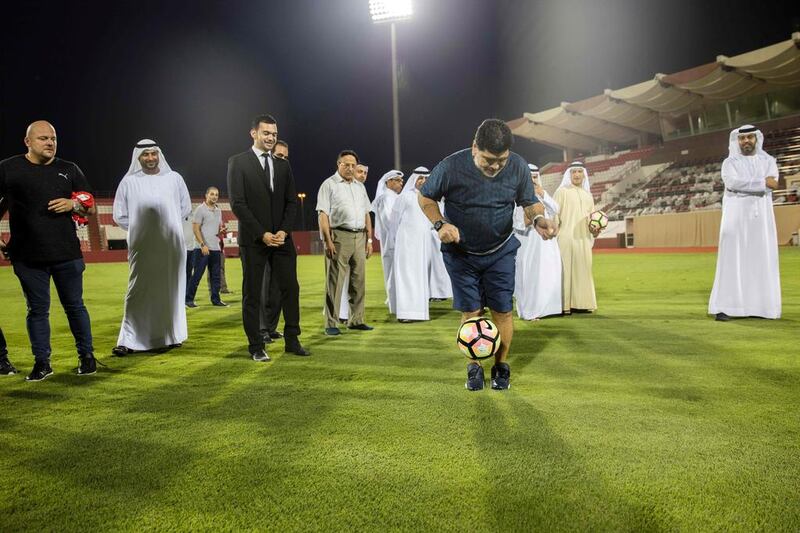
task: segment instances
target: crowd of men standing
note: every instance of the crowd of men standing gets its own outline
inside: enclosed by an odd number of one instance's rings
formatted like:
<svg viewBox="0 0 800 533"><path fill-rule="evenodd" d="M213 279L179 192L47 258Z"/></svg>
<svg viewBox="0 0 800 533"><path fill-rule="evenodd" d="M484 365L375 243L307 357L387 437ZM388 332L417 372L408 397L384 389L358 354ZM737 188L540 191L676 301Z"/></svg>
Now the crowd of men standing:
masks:
<svg viewBox="0 0 800 533"><path fill-rule="evenodd" d="M487 119L477 129L471 147L448 156L431 171L418 166L403 186L403 172L392 169L381 178L372 203L364 185L368 169L351 149L338 153L335 173L320 184L316 207L326 260L325 335L338 337L343 317L349 330L370 331L364 312L366 260L373 254L373 237L380 239L387 307L402 322L428 320L428 301L451 298L463 321L481 315L487 307L502 336L491 374L492 389L510 388L509 352L513 335L512 306L515 297L519 316L526 319L596 309L591 248L599 229L587 224L594 207L586 167L577 161L568 167L553 198L542 189L537 168L509 150L514 142L509 127L498 119ZM183 176L172 170L157 142L145 138L134 146L129 169L114 194L113 219L127 231L129 276L119 337L112 354L124 356L137 351L162 351L180 347L188 337L186 309L195 307L196 291L207 266L212 306L227 307L220 297L224 276L218 187L209 187L201 204L194 211ZM9 210L12 240L0 250L9 255L27 302L27 328L35 361L27 381L40 381L52 374L49 317L51 278L67 317L78 354L78 375L96 373L90 318L82 299L84 264L75 228L96 212L90 185L77 165L56 157L56 129L45 120L30 124L24 137L27 153L0 161L0 215ZM297 254L291 233L298 206L287 142L279 140L277 120L267 114L257 116L250 125L251 147L228 160L227 187L233 212L239 220L239 247L242 270L242 323L252 361L270 361L265 345L283 337L286 352L305 357L312 354L301 342ZM734 316L780 317L780 291L774 223L769 196L777 184L776 160L762 151L763 134L751 125L732 131L728 156L722 168L726 188L717 272L708 311L724 322ZM484 378L480 362L468 363L466 389L482 390ZM0 375L16 374L0 329ZM764 279L763 286L742 285L740 279ZM281 312L284 320L283 333L276 331Z"/></svg>

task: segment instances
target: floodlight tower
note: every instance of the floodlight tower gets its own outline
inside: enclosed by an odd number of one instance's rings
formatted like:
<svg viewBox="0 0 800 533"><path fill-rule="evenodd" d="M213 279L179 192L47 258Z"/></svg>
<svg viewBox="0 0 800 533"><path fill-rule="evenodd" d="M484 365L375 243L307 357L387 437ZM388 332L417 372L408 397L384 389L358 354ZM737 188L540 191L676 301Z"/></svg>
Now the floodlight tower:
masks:
<svg viewBox="0 0 800 533"><path fill-rule="evenodd" d="M374 23L390 23L392 75L393 121L394 153L394 168L400 170L401 159L400 150L399 113L396 44L396 32L395 23L399 21L409 19L413 14L412 0L369 0L370 14Z"/></svg>

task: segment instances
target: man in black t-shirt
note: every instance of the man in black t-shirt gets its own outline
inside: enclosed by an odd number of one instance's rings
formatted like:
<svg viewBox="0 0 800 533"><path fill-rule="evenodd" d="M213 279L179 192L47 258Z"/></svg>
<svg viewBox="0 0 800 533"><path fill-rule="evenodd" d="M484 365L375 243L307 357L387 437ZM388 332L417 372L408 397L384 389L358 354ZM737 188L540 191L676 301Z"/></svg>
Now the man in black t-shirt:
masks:
<svg viewBox="0 0 800 533"><path fill-rule="evenodd" d="M87 210L77 201L72 199L72 192L90 192L89 184L79 167L73 163L56 158L57 139L54 127L46 121L36 121L28 127L24 141L28 149L27 153L9 158L0 162L0 195L8 204L11 237L7 247L14 271L19 280L27 302L27 327L35 362L33 369L26 379L30 381L40 381L52 374L49 318L50 296L50 279L52 278L75 340L79 358L78 375L92 374L97 370L93 352L90 319L82 298L82 277L85 267L71 214L94 214L94 207Z"/></svg>

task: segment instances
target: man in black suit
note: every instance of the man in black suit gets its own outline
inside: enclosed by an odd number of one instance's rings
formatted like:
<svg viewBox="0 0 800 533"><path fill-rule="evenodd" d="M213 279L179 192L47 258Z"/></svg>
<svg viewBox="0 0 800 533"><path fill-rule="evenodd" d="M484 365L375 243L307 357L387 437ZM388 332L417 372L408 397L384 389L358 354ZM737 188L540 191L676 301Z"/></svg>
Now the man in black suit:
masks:
<svg viewBox="0 0 800 533"><path fill-rule="evenodd" d="M296 251L289 232L293 224L297 203L294 180L288 161L273 157L271 153L277 139L278 131L276 121L271 115L258 115L252 122L250 133L253 143L251 149L231 157L228 162L227 181L232 210L239 220L239 243L243 274L242 303L243 326L248 339L249 351L254 361L263 362L271 360L264 348L264 340L259 330L259 320L262 303L262 287L274 278L280 290L284 322L285 351L304 356L311 354L299 343L299 287L296 274Z"/></svg>

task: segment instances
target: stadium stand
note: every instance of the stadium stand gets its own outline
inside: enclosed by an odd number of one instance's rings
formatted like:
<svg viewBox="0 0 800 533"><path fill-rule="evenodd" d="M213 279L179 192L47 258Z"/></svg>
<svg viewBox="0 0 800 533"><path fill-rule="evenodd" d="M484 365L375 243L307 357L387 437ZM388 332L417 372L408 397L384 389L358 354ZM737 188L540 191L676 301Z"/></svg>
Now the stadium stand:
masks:
<svg viewBox="0 0 800 533"><path fill-rule="evenodd" d="M800 126L765 132L765 150L777 159L779 169L782 176L788 176L800 173Z"/></svg>
<svg viewBox="0 0 800 533"><path fill-rule="evenodd" d="M642 159L654 151L654 147L646 147L641 149L619 151L609 156L593 156L577 159L585 164L591 178L591 190L596 203L600 202L604 194L640 167ZM571 162L548 164L541 171L543 188L552 194L561 182L564 172Z"/></svg>
<svg viewBox="0 0 800 533"><path fill-rule="evenodd" d="M719 176L721 163L717 161L702 161L692 164L682 163L671 165L634 191L628 194L613 206L607 207L606 212L610 220L620 220L627 216L634 216L688 211L692 209L705 208L720 208L723 188Z"/></svg>
<svg viewBox="0 0 800 533"><path fill-rule="evenodd" d="M796 204L800 195L800 39L800 32L794 32L788 40L732 57L720 55L712 62L672 74L656 74L652 79L619 89L607 89L601 94L576 102L562 102L559 106L523 116L508 123L515 135L563 151L563 162L542 165L542 185L551 194L557 187L568 164L576 159L585 163L590 175L591 191L598 209L604 209L611 220L648 215L676 214L721 208L724 189L720 174L721 164L728 152L728 136L731 129L746 123L758 125L765 135L765 150L777 159L782 188L773 193L774 204Z"/></svg>
<svg viewBox="0 0 800 533"><path fill-rule="evenodd" d="M634 216L682 212L700 209L721 209L724 186L721 180L721 163L727 153L717 156L694 161L683 161L674 163L637 189L628 194L614 205L606 208L607 214L611 220L620 220L626 216ZM780 176L785 177L800 173L800 126L766 132L764 149L777 159ZM798 202L797 192L793 189L776 191L773 196L775 203L786 204Z"/></svg>
<svg viewBox="0 0 800 533"><path fill-rule="evenodd" d="M89 221L95 220L98 227L98 232L100 236L98 249L102 250L117 249L123 248L127 233L113 221L113 198L97 198L98 215ZM238 246L237 242L238 232L238 221L235 217L228 201L221 199L218 205L222 211L222 217L223 223L226 227L225 243L226 255L238 255ZM192 209L193 211L204 199L196 196L192 201Z"/></svg>

